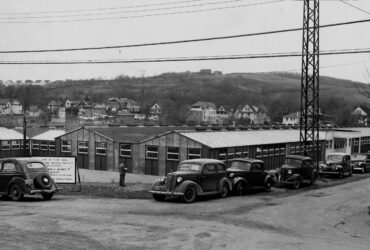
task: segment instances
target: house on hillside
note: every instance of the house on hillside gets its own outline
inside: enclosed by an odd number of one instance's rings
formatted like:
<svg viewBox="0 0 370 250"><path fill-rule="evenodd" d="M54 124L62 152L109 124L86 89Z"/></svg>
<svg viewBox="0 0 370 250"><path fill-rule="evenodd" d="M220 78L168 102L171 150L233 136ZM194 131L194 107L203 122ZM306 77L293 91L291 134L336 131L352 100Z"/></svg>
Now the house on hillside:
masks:
<svg viewBox="0 0 370 250"><path fill-rule="evenodd" d="M31 117L40 117L41 113L42 115L42 110L36 106L35 105L31 105L28 112L28 116Z"/></svg>
<svg viewBox="0 0 370 250"><path fill-rule="evenodd" d="M215 104L211 102L198 101L192 105L190 110L188 119L192 121L194 121L198 123L208 123L213 124L217 122L217 109Z"/></svg>
<svg viewBox="0 0 370 250"><path fill-rule="evenodd" d="M110 112L116 112L120 110L126 110L132 113L139 113L140 111L140 105L139 105L133 100L126 98L109 98L106 104L107 111Z"/></svg>
<svg viewBox="0 0 370 250"><path fill-rule="evenodd" d="M283 115L283 119L282 124L287 125L299 125L300 123L300 112L296 111L298 112L295 112L288 114L284 116Z"/></svg>
<svg viewBox="0 0 370 250"><path fill-rule="evenodd" d="M150 114L149 119L152 120L159 120L159 118L162 113L162 109L156 101L150 108L149 113Z"/></svg>
<svg viewBox="0 0 370 250"><path fill-rule="evenodd" d="M258 106L247 104L246 105L237 107L235 111L234 116L236 119L249 119L251 124L264 124L270 122L270 117L268 114L267 108L262 105Z"/></svg>
<svg viewBox="0 0 370 250"><path fill-rule="evenodd" d="M48 103L47 107L47 111L48 110L52 112L55 112L56 111L61 107L63 106L62 102L58 100L52 100Z"/></svg>
<svg viewBox="0 0 370 250"><path fill-rule="evenodd" d="M224 106L219 106L217 109L216 113L217 119L217 123L221 124L225 121L231 118L232 113L230 112L228 107Z"/></svg>
<svg viewBox="0 0 370 250"><path fill-rule="evenodd" d="M0 98L0 114L4 115L21 114L23 113L23 109L21 104L18 100L14 99L6 99Z"/></svg>
<svg viewBox="0 0 370 250"><path fill-rule="evenodd" d="M358 124L360 125L367 126L368 124L370 113L370 109L364 106L357 106L351 113L352 116L356 118Z"/></svg>

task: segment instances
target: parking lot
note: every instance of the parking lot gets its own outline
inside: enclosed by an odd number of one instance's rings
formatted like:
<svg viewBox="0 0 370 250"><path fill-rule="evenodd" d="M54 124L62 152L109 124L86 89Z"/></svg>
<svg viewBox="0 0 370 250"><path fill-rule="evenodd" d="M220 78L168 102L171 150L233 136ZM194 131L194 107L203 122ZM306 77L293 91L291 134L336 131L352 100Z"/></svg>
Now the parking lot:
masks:
<svg viewBox="0 0 370 250"><path fill-rule="evenodd" d="M177 201L157 202L146 199L122 199L90 198L83 196L58 195L50 202L32 196L21 202L12 202L4 199L0 200L1 232L0 245L5 249L160 249L329 249L367 249L370 242L370 217L366 208L370 202L368 191L370 187L370 178L354 181L350 177L343 180L344 184L323 188L305 187L299 190L287 190L283 188L275 188L269 193L262 192L241 197L233 196L223 199L206 198L191 204L184 204Z"/></svg>

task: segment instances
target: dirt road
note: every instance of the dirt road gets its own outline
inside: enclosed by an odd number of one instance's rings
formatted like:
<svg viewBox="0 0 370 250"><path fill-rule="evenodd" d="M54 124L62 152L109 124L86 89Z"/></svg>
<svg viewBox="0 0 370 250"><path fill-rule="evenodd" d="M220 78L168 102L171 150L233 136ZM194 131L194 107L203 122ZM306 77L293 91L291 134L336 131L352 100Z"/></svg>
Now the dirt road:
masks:
<svg viewBox="0 0 370 250"><path fill-rule="evenodd" d="M192 204L185 204L174 201L166 202L157 202L150 200L100 199L88 199L83 197L57 196L53 200L46 202L34 197L18 203L0 199L0 233L0 249L369 249L370 241L370 217L367 213L367 206L370 202L370 179L362 180L328 188L296 192L291 190L287 194L280 192L260 193L243 197L229 197L225 199L205 199Z"/></svg>

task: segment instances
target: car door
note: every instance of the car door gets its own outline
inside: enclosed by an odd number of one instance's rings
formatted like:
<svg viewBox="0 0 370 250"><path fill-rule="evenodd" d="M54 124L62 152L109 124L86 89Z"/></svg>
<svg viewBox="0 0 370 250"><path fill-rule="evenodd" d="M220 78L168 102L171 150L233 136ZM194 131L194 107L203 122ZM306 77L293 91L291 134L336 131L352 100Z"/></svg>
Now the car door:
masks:
<svg viewBox="0 0 370 250"><path fill-rule="evenodd" d="M201 178L201 185L203 189L205 192L216 191L218 187L218 175L216 167L216 164L207 164L205 165L204 165Z"/></svg>
<svg viewBox="0 0 370 250"><path fill-rule="evenodd" d="M314 169L312 160L305 160L304 162L303 160L302 167L302 178L305 180L310 180L312 176L312 173L313 169Z"/></svg>
<svg viewBox="0 0 370 250"><path fill-rule="evenodd" d="M0 192L5 193L7 193L8 185L12 178L17 175L15 163L10 161L5 161L1 163L0 183Z"/></svg>
<svg viewBox="0 0 370 250"><path fill-rule="evenodd" d="M264 179L265 175L264 168L262 163L253 163L251 166L250 177L248 181L254 186L263 186L264 184Z"/></svg>
<svg viewBox="0 0 370 250"><path fill-rule="evenodd" d="M349 155L345 155L343 158L343 164L344 172L350 172L351 170L351 160Z"/></svg>

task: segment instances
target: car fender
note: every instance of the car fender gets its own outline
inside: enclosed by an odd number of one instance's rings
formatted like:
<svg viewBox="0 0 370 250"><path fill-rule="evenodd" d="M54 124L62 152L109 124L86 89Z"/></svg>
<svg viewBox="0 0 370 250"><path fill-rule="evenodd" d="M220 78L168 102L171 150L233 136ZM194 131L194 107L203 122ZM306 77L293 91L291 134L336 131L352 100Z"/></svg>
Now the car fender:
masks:
<svg viewBox="0 0 370 250"><path fill-rule="evenodd" d="M195 182L190 180L187 180L183 182L175 188L176 190L176 192L180 192L184 193L187 187L191 185L194 186L197 192L197 194L202 194L203 192L203 190L199 184Z"/></svg>
<svg viewBox="0 0 370 250"><path fill-rule="evenodd" d="M8 193L10 193L10 189L13 184L18 184L21 189L22 192L25 193L26 193L26 187L24 179L23 179L19 177L16 177L12 178L8 185Z"/></svg>
<svg viewBox="0 0 370 250"><path fill-rule="evenodd" d="M160 179L158 179L154 181L151 187L151 189L154 189L154 187L163 185L163 181Z"/></svg>
<svg viewBox="0 0 370 250"><path fill-rule="evenodd" d="M274 180L272 176L270 175L266 175L264 183L266 184L267 182L271 180L272 184L274 181Z"/></svg>
<svg viewBox="0 0 370 250"><path fill-rule="evenodd" d="M222 192L222 188L224 183L226 182L229 188L229 191L232 191L233 189L233 184L228 178L224 177L223 177L220 182L219 191Z"/></svg>

